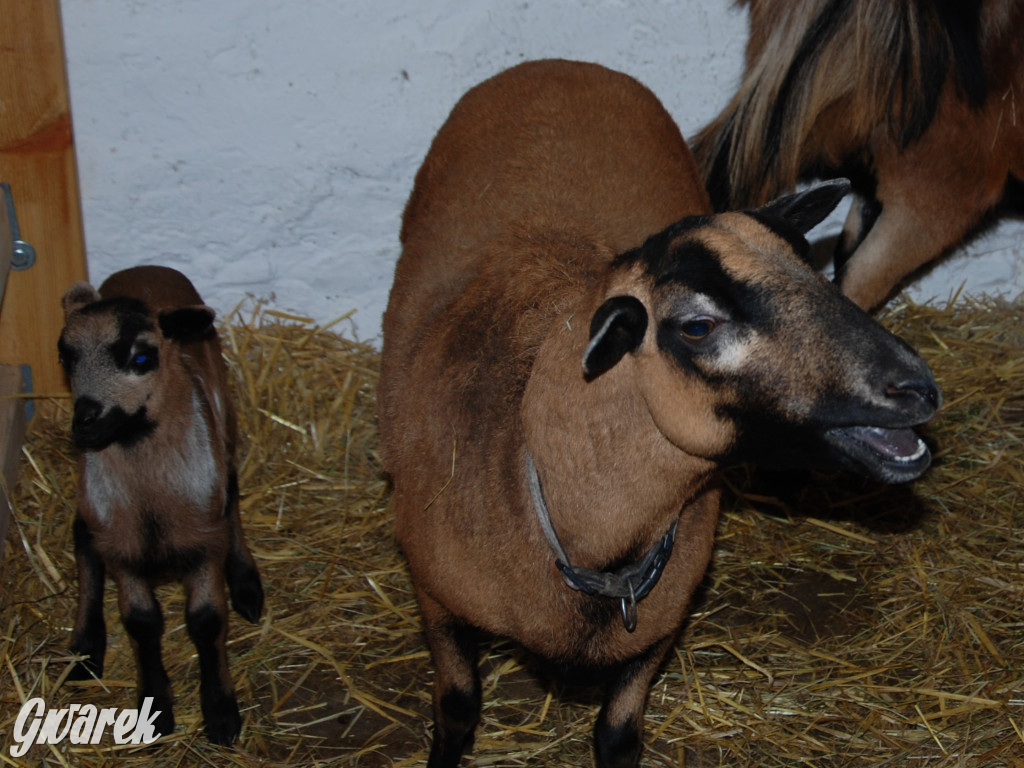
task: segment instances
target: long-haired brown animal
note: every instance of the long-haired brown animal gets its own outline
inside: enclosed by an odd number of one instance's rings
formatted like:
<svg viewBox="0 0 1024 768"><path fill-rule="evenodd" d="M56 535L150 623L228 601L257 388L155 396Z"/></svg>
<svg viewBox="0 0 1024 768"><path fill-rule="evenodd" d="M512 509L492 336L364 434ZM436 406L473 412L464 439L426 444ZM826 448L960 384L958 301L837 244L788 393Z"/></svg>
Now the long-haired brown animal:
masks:
<svg viewBox="0 0 1024 768"><path fill-rule="evenodd" d="M263 603L262 581L243 537L238 508L239 494L235 462L236 423L213 317L187 278L171 268L148 266L121 271L108 278L97 291L84 282L72 285L63 298L66 321L58 346L61 362L69 378L74 404L72 431L80 456L78 511L73 528L80 594L71 648L86 658L74 667L70 680L102 675L106 641L102 594L107 571L117 584L120 615L135 652L138 674L138 701L152 696L156 732L166 736L174 730L171 687L161 659L162 614L152 588L164 580L181 580L186 594L186 627L197 649L201 680L201 703L208 739L229 746L240 733L241 720L226 659L228 616L225 581L234 607L247 621L258 622Z"/></svg>
<svg viewBox="0 0 1024 768"><path fill-rule="evenodd" d="M805 232L831 210L849 186L837 181L748 212L711 216L707 197L678 129L653 94L630 77L590 64L546 60L520 65L482 83L464 96L434 140L404 213L401 253L385 319L379 411L384 463L393 480L397 534L407 557L436 670L431 768L455 767L471 739L481 708L476 631L511 637L556 666L606 674L606 697L595 727L595 757L600 768L635 765L640 753L645 701L650 682L677 634L710 556L719 503L717 470L728 462L758 458L796 467L831 460L885 481L912 480L929 464L928 450L911 429L933 415L940 397L925 363L803 262Z"/></svg>
<svg viewBox="0 0 1024 768"><path fill-rule="evenodd" d="M1007 189L1024 179L1024 0L749 0L750 31L743 77L737 93L721 114L694 137L693 148L716 210L757 205L794 188L800 179L849 176L859 199L852 205L835 252L835 273L844 293L866 310L881 304L905 277L962 241L997 210Z"/></svg>

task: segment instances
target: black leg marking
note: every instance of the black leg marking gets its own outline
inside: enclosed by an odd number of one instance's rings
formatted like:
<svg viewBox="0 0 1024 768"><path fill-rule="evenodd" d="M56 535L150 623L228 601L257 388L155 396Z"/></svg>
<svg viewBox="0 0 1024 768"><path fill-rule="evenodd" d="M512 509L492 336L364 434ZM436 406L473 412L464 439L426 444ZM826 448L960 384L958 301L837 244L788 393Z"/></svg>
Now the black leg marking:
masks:
<svg viewBox="0 0 1024 768"><path fill-rule="evenodd" d="M478 646L476 630L468 625L458 624L446 624L429 628L427 634L437 671L434 694L434 734L427 768L455 768L464 753L471 749L474 739L474 732L480 718L482 697L478 666Z"/></svg>
<svg viewBox="0 0 1024 768"><path fill-rule="evenodd" d="M627 722L616 726L607 722L604 708L595 725L595 763L598 768L632 768L638 764L642 748L641 731L634 722Z"/></svg>
<svg viewBox="0 0 1024 768"><path fill-rule="evenodd" d="M228 519L231 531L230 549L225 564L225 578L227 582L232 606L236 612L251 623L258 623L264 605L264 594L259 572L245 542L238 510L239 493L236 470L231 469L228 476L227 499L225 506L225 515Z"/></svg>
<svg viewBox="0 0 1024 768"><path fill-rule="evenodd" d="M171 735L175 726L170 682L162 663L161 640L164 628L164 621L158 604L153 600L149 607L131 606L127 612L123 612L122 619L125 628L132 640L135 648L139 679L137 705L141 708L144 698L153 697L152 711L159 711L160 715L155 719L155 731L161 735Z"/></svg>
<svg viewBox="0 0 1024 768"><path fill-rule="evenodd" d="M106 630L103 605L103 594L105 578L105 566L94 545L92 534L80 517L76 517L73 526L74 547L79 579L79 598L77 614L70 647L73 653L87 658L75 664L68 676L68 680L86 680L92 677L102 678L106 645Z"/></svg>
<svg viewBox="0 0 1024 768"><path fill-rule="evenodd" d="M641 654L625 663L609 684L606 690L604 702L595 725L594 734L595 765L599 768L633 768L638 765L642 750L643 718L649 687L674 637L668 637L652 645Z"/></svg>
<svg viewBox="0 0 1024 768"><path fill-rule="evenodd" d="M263 608L264 596L260 575L253 562L241 558L233 548L228 554L225 566L225 576L229 589L231 604L235 611L245 619L254 624L258 623Z"/></svg>
<svg viewBox="0 0 1024 768"><path fill-rule="evenodd" d="M227 667L225 646L227 618L214 605L206 604L187 610L186 621L187 629L196 647L199 661L201 702L207 738L213 743L230 746L241 732L241 718Z"/></svg>

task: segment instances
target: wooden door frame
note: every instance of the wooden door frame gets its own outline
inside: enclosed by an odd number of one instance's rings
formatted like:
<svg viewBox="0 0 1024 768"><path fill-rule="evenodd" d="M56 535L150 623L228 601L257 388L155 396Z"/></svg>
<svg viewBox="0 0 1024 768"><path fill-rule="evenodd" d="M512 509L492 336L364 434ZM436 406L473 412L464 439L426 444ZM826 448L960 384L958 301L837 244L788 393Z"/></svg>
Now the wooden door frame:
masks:
<svg viewBox="0 0 1024 768"><path fill-rule="evenodd" d="M0 319L0 364L30 365L33 391L42 394L66 392L66 383L57 361L55 346L63 321L60 298L72 282L86 279L85 249L59 4L58 0L0 0L0 103L5 107L0 125L0 179L12 187L21 238L34 246L38 258L30 269L10 273Z"/></svg>

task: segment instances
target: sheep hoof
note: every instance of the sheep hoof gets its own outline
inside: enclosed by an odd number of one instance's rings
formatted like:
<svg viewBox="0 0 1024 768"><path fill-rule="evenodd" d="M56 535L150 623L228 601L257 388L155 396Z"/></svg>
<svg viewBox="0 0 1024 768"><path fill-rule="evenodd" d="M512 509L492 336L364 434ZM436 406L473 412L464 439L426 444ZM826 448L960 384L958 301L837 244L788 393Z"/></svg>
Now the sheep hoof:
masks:
<svg viewBox="0 0 1024 768"><path fill-rule="evenodd" d="M67 681L78 682L102 678L103 672L103 664L102 659L98 661L92 658L87 658L75 663L66 678Z"/></svg>
<svg viewBox="0 0 1024 768"><path fill-rule="evenodd" d="M232 699L222 703L215 711L204 712L205 732L208 740L212 743L224 746L231 746L240 734L242 724L237 702Z"/></svg>
<svg viewBox="0 0 1024 768"><path fill-rule="evenodd" d="M264 599L264 594L260 577L256 568L250 568L229 581L229 589L232 607L238 614L251 623L257 624L263 609Z"/></svg>
<svg viewBox="0 0 1024 768"><path fill-rule="evenodd" d="M175 718L170 704L166 704L159 712L153 723L153 732L160 737L164 737L172 735L175 729Z"/></svg>

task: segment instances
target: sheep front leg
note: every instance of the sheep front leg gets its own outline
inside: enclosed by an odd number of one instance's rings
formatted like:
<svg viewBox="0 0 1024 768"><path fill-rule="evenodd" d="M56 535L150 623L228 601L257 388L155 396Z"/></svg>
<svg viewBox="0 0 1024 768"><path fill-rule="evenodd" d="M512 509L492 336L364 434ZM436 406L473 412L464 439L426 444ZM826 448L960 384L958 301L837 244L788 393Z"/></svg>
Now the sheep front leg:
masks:
<svg viewBox="0 0 1024 768"><path fill-rule="evenodd" d="M855 194L852 199L842 231L836 242L833 258L834 270L834 282L841 285L845 275L847 264L857 248L861 245L876 222L882 210L880 203L874 197Z"/></svg>
<svg viewBox="0 0 1024 768"><path fill-rule="evenodd" d="M264 594L260 576L252 556L246 544L241 526L239 511L239 493L236 470L230 470L225 511L230 529L230 546L225 565L225 576L230 594L232 607L244 618L251 623L258 623L263 608Z"/></svg>
<svg viewBox="0 0 1024 768"><path fill-rule="evenodd" d="M480 718L482 697L478 665L478 643L476 629L458 620L438 603L420 591L418 595L427 640L435 667L435 677L433 691L434 715L434 732L427 768L456 768L463 754L472 746L475 729Z"/></svg>
<svg viewBox="0 0 1024 768"><path fill-rule="evenodd" d="M605 698L595 726L594 737L595 763L598 768L634 768L638 765L642 748L643 720L649 688L662 660L673 642L673 635L654 644L638 656L625 663L609 683L605 693Z"/></svg>
<svg viewBox="0 0 1024 768"><path fill-rule="evenodd" d="M151 711L160 713L154 721L155 732L164 737L174 732L175 723L170 682L162 662L161 640L164 629L164 621L160 607L155 598L152 586L142 578L126 571L116 571L119 605L122 622L131 641L136 660L138 681L137 690L137 706L141 707L145 699L151 697L153 701Z"/></svg>
<svg viewBox="0 0 1024 768"><path fill-rule="evenodd" d="M106 645L106 629L103 605L103 594L105 578L105 566L95 546L92 534L81 517L76 516L73 527L74 550L78 573L79 589L78 608L70 646L72 653L86 657L74 665L68 676L68 680L86 680L92 677L102 678Z"/></svg>
<svg viewBox="0 0 1024 768"><path fill-rule="evenodd" d="M964 113L952 115L943 125L957 130L958 136L934 129L903 151L891 151L875 158L877 182L873 201L864 209L863 222L848 221L844 239L855 246L846 258L840 256L838 281L843 293L866 311L881 305L908 275L962 241L998 202L1006 185L1006 167L998 162L987 162L980 152L949 153L948 146L976 147L973 131L984 131L964 105Z"/></svg>
<svg viewBox="0 0 1024 768"><path fill-rule="evenodd" d="M241 732L241 719L228 666L226 646L228 623L228 612L222 570L209 559L183 580L186 594L186 626L196 648L200 670L200 687L201 705L207 738L213 743L230 746Z"/></svg>

